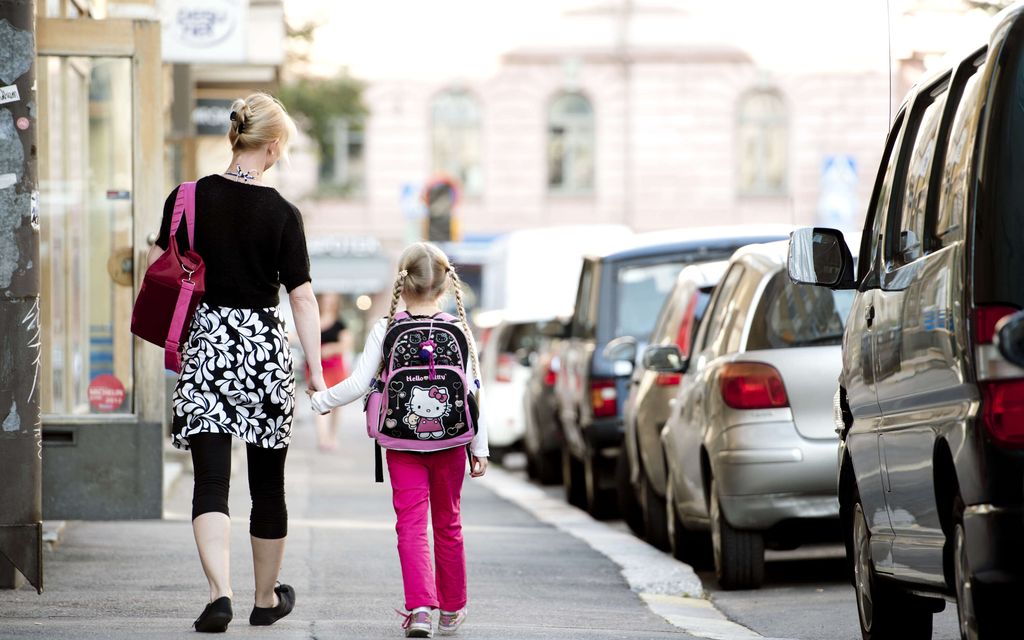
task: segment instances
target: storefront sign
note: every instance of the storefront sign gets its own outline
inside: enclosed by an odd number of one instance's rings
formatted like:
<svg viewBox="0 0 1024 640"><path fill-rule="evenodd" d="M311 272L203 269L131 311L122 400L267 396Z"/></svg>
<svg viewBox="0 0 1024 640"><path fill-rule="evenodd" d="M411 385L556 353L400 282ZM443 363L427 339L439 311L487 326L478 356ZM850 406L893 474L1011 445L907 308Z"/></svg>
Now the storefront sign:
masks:
<svg viewBox="0 0 1024 640"><path fill-rule="evenodd" d="M20 97L18 89L16 85L12 85L8 86L0 87L0 104L20 101Z"/></svg>
<svg viewBox="0 0 1024 640"><path fill-rule="evenodd" d="M245 63L247 52L246 39L249 1L245 0L162 0L162 48L164 61L184 63Z"/></svg>
<svg viewBox="0 0 1024 640"><path fill-rule="evenodd" d="M88 397L90 404L95 411L102 412L113 412L120 408L124 402L126 397L125 388L118 378L109 374L102 374L92 380L88 388Z"/></svg>
<svg viewBox="0 0 1024 640"><path fill-rule="evenodd" d="M226 135L229 127L232 100L216 99L198 99L192 113L192 122L194 123L197 135Z"/></svg>

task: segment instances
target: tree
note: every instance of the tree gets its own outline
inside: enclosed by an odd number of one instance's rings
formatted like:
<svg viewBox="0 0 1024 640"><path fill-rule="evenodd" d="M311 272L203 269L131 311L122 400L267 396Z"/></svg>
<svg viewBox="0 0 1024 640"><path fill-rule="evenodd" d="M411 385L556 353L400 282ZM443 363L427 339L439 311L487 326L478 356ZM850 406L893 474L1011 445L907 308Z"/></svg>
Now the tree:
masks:
<svg viewBox="0 0 1024 640"><path fill-rule="evenodd" d="M319 152L321 177L331 176L335 161L335 128L338 121L344 121L350 132L361 132L368 111L362 99L365 84L344 72L332 78L323 78L301 75L286 82L280 91L280 99L287 109L294 115L305 132L316 144ZM297 26L288 25L287 31L288 53L288 67L302 74L310 56L310 47L319 24L313 21ZM339 185L344 191L350 185Z"/></svg>
<svg viewBox="0 0 1024 640"><path fill-rule="evenodd" d="M1014 0L963 0L964 4L971 9L981 9L990 13L994 14L1013 4Z"/></svg>

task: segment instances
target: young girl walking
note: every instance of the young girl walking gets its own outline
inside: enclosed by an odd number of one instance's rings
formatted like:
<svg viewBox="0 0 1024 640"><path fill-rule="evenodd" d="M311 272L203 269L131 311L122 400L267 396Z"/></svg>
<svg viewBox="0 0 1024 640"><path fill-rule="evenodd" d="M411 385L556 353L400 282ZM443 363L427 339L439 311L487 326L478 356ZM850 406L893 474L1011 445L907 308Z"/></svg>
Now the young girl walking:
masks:
<svg viewBox="0 0 1024 640"><path fill-rule="evenodd" d="M367 396L368 429L385 450L397 521L398 550L402 569L406 611L403 624L406 637L432 637L434 609L440 609L438 631L443 635L453 635L466 619L467 589L466 564L460 513L460 502L467 457L465 446L468 442L472 477L481 477L487 469L488 449L486 427L474 405L479 388L477 356L462 301L461 283L447 256L433 244L419 242L407 248L400 257L389 314L372 328L356 367L348 378L327 390L311 394L313 409L320 414ZM450 288L454 294L459 318L442 313L439 303ZM428 508L434 532L434 563L431 558L427 535ZM405 302L405 311L397 313L400 300Z"/></svg>

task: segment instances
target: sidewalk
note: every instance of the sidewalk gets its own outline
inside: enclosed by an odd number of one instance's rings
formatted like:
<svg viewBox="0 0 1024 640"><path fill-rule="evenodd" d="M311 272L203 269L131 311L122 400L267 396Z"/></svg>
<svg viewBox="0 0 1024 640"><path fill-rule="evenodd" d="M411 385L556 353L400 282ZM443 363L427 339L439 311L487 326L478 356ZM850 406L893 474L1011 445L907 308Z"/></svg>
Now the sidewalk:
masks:
<svg viewBox="0 0 1024 640"><path fill-rule="evenodd" d="M347 410L339 451L325 456L314 451L310 416L300 413L288 462L289 543L281 579L296 587L298 604L293 614L270 628L251 628L247 621L252 599L252 576L247 533L248 505L244 469L236 467L232 494L235 619L228 631L229 637L290 639L325 638L391 639L403 637L393 609L402 607L402 596L389 487L373 483L373 451L356 410ZM68 522L59 547L45 555L47 590L41 597L28 589L0 593L0 639L194 638L189 627L204 606L207 591L189 526L191 481L185 474L172 490L162 521L104 522ZM470 618L459 636L467 638L689 638L650 610L625 582L617 565L585 543L499 497L480 482L467 479L463 509L470 577Z"/></svg>

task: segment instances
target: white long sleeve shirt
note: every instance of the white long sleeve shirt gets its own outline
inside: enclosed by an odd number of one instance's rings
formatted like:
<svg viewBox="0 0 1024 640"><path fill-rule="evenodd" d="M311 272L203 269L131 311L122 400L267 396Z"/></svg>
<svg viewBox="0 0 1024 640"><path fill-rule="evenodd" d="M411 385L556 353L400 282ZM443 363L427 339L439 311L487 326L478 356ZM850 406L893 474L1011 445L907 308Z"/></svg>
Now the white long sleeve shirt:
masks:
<svg viewBox="0 0 1024 640"><path fill-rule="evenodd" d="M382 319L371 328L366 343L353 371L346 379L325 391L314 393L312 397L313 409L319 413L324 413L336 407L348 404L362 398L366 394L377 373L383 358L383 343L387 328L387 319ZM489 453L486 422L484 410L481 406L477 423L477 432L470 445L471 454L478 457L487 457ZM471 362L466 362L466 380L472 384L473 380ZM465 336L475 353L475 346L472 335Z"/></svg>

